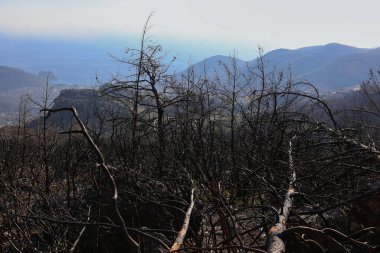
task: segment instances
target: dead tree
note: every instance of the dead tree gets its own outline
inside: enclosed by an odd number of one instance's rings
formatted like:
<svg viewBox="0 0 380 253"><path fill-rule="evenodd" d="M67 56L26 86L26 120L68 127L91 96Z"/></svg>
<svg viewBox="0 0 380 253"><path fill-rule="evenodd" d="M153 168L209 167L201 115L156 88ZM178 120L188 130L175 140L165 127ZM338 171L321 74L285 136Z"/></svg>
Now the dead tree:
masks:
<svg viewBox="0 0 380 253"><path fill-rule="evenodd" d="M89 134L84 124L79 117L78 113L74 107L70 108L50 109L43 109L43 111L47 111L48 113L47 117L52 113L67 111L71 112L78 124L81 130L66 132L69 133L79 133L84 135L90 146L97 155L97 166L104 170L110 181L112 185L112 189L113 195L112 197L115 211L117 215L120 225L123 230L127 242L134 250L134 252L139 253L140 251L140 246L131 236L126 226L124 219L121 214L119 209L118 202L118 191L116 183L114 178L110 170L109 165L107 165L103 155L99 148L95 143L92 138Z"/></svg>

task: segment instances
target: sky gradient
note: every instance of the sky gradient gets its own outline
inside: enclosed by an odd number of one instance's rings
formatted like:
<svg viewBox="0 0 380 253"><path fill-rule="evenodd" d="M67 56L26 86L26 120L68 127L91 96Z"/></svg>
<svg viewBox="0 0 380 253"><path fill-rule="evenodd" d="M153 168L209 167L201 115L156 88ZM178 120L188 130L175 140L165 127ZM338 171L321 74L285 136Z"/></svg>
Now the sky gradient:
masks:
<svg viewBox="0 0 380 253"><path fill-rule="evenodd" d="M29 37L40 37L54 39L88 40L111 37L115 38L132 37L138 37L144 23L150 13L154 12L151 24L153 25L152 34L161 41L166 41L175 45L181 44L188 45L198 48L212 43L212 48L217 47L224 55L236 49L242 58L252 58L257 52L257 45L263 46L266 51L278 48L297 48L305 46L334 42L361 47L378 47L380 43L380 35L377 31L377 26L380 22L380 1L374 0L351 1L337 0L322 0L318 1L298 0L236 0L232 1L222 0L75 0L0 0L0 33L10 36Z"/></svg>

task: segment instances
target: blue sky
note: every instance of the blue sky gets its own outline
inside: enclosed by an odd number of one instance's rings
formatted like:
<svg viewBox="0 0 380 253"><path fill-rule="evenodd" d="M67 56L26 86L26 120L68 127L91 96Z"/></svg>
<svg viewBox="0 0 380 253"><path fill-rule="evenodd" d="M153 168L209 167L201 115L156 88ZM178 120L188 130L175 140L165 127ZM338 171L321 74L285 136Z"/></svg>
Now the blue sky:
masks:
<svg viewBox="0 0 380 253"><path fill-rule="evenodd" d="M28 41L32 41L36 44L41 41L42 48L49 42L58 45L63 42L76 43L90 43L106 54L110 52L120 53L124 47L135 47L146 19L154 11L151 21L152 28L150 34L180 61L180 65L184 65L190 60L195 62L216 54L228 55L235 51L240 59L249 60L256 58L259 44L266 52L279 48L288 48L293 49L306 46L326 44L332 42L371 48L380 46L380 33L378 32L380 1L376 0L321 0L317 1L305 0L156 0L0 0L0 37Z"/></svg>

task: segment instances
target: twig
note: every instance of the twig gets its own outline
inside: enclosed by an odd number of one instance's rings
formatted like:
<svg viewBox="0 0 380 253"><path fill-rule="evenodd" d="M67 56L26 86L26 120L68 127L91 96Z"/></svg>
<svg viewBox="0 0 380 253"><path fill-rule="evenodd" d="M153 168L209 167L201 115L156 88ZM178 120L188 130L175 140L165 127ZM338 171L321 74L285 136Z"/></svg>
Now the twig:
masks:
<svg viewBox="0 0 380 253"><path fill-rule="evenodd" d="M317 210L306 211L302 211L297 213L299 215L306 215L317 214L321 214L325 212L329 211L335 208L343 206L361 199L362 198L369 196L380 191L380 189L377 189L369 191L356 196L346 200L340 201L340 202L325 208Z"/></svg>
<svg viewBox="0 0 380 253"><path fill-rule="evenodd" d="M83 227L80 232L77 238L69 252L71 253L74 252L84 232L86 228L86 226L83 226ZM87 220L89 221L90 220L90 216L91 208L90 206L88 212L88 216Z"/></svg>

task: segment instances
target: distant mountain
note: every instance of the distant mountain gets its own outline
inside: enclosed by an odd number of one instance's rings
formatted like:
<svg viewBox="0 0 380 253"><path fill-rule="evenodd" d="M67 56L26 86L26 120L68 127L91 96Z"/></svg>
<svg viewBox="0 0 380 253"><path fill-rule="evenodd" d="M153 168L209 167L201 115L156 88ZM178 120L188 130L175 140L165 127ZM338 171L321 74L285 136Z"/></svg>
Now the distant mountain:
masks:
<svg viewBox="0 0 380 253"><path fill-rule="evenodd" d="M367 51L367 49L362 49L339 44L332 43L322 46L318 46L306 47L294 50L289 50L283 49L271 51L264 56L265 61L269 66L274 67L285 70L289 68L289 67L293 70L300 73L305 74L313 72L321 67L332 62L338 58L345 56L359 53ZM251 61L255 62L256 60Z"/></svg>
<svg viewBox="0 0 380 253"><path fill-rule="evenodd" d="M208 58L191 66L191 69L196 73L200 75L206 73L209 77L213 77L217 75L222 78L225 74L225 73L223 65L229 66L233 64L231 58L231 57L219 55L217 55ZM239 59L236 59L236 65L239 70L245 71L246 66L247 62L244 61Z"/></svg>
<svg viewBox="0 0 380 253"><path fill-rule="evenodd" d="M128 72L126 65L116 59L125 57L123 47L139 48L138 40L131 38L117 39L117 38L78 40L79 41L36 38L26 38L10 37L0 33L0 65L22 69L35 74L41 71L52 71L57 77L57 82L70 84L93 85L107 82L116 74L124 75ZM279 49L268 52L264 56L265 65L268 72L274 69L287 72L291 69L293 78L306 79L321 89L326 91L344 88L356 85L367 78L369 69L379 69L380 65L379 49L371 49L359 48L335 43L331 43L326 45L312 46L292 50L288 49ZM192 65L197 74L206 74L210 77L217 75L221 78L225 77L221 62L230 64L229 56L215 55ZM187 71L186 59L178 59L170 66L170 71L175 71L180 75ZM248 72L246 64L257 66L256 58L249 61L237 60L237 65L243 74ZM169 53L166 60L170 61L173 54ZM192 50L181 53L186 55ZM207 54L202 51L202 55ZM199 54L196 59L200 58ZM116 57L111 57L110 54Z"/></svg>
<svg viewBox="0 0 380 253"><path fill-rule="evenodd" d="M0 93L7 93L16 91L21 89L25 91L32 90L38 87L41 87L45 80L42 76L38 76L24 71L20 69L13 68L5 66L0 66Z"/></svg>
<svg viewBox="0 0 380 253"><path fill-rule="evenodd" d="M282 71L286 74L291 71L293 77L299 80L307 80L323 91L335 90L355 86L368 78L369 69L380 69L380 49L364 49L333 43L322 46L318 46L306 47L294 50L284 49L279 49L269 52L263 56L265 67L268 72L274 70ZM197 74L203 74L205 71L209 77L213 77L217 73L224 73L219 62L230 62L229 57L223 56L213 56L191 66ZM257 66L257 59L245 62L241 60L237 60L239 68L243 73L248 73L247 65L253 66ZM206 69L201 67L206 65Z"/></svg>
<svg viewBox="0 0 380 253"><path fill-rule="evenodd" d="M3 125L12 124L17 120L22 96L26 95L28 96L38 103L42 99L43 93L42 95L47 80L43 73L40 75L35 75L20 69L4 66L0 66L0 126ZM80 86L50 83L51 90L49 98L52 101L58 94L60 90L70 88L80 88ZM30 109L37 106L30 102ZM29 111L34 114L38 109Z"/></svg>
<svg viewBox="0 0 380 253"><path fill-rule="evenodd" d="M31 74L19 69L4 66L0 66L0 125L9 124L13 122L17 119L17 115L22 95L36 93L37 90L41 90L45 79L40 76L35 75Z"/></svg>
<svg viewBox="0 0 380 253"><path fill-rule="evenodd" d="M317 85L322 88L327 89L331 89L335 90L354 86L359 84L368 79L369 70L372 69L376 70L380 69L380 49L377 48L354 54L340 57L316 70L312 72L308 73L303 76L304 78L309 80Z"/></svg>

